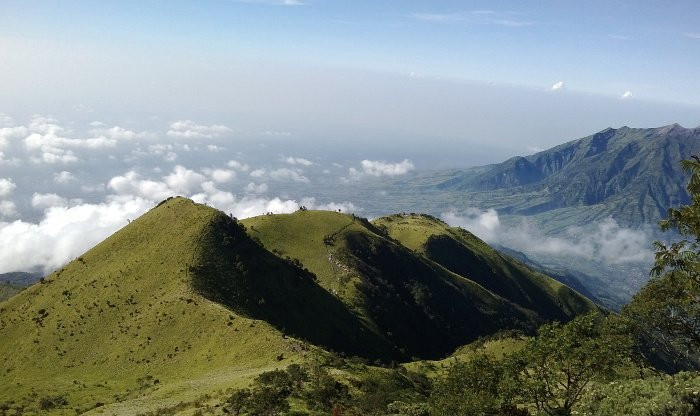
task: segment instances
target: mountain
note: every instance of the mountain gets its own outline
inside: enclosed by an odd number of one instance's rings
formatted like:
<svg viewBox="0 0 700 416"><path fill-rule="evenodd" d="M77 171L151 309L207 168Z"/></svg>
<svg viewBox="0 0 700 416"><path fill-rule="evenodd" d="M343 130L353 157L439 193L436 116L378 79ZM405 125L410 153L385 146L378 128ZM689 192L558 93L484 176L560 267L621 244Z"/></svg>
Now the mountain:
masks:
<svg viewBox="0 0 700 416"><path fill-rule="evenodd" d="M390 237L454 273L464 276L509 301L533 311L544 317L554 317L558 320L563 321L585 309L587 304L580 295L570 288L545 275L530 268L510 257L496 250L466 230L455 227L450 227L442 221L429 215L406 215L399 214L374 220L375 224L386 229Z"/></svg>
<svg viewBox="0 0 700 416"><path fill-rule="evenodd" d="M174 400L194 400L205 392L229 388L245 377L275 365L279 356L292 360L301 355L305 347L300 341L287 337L266 322L242 316L194 291L189 268L207 246L201 239L210 223L223 213L178 197L147 213L73 261L0 305L0 403L14 402L15 406L43 414L43 404L66 401L68 408L57 408L57 414L76 414L114 402L140 399L131 410L125 409L114 413L129 414L145 411L153 403L168 403Z"/></svg>
<svg viewBox="0 0 700 416"><path fill-rule="evenodd" d="M496 257L481 241L466 235L456 240L465 246L458 249L468 254L470 244L481 247L473 252L475 270L444 265L400 243L384 227L347 214L303 210L293 214L263 216L239 222L214 209L179 197L162 203L70 263L0 304L0 405L41 413L72 414L90 411L132 414L186 401L208 400L212 393L243 385L259 372L299 361L320 347L372 359L401 360L444 357L462 344L504 328L532 331L539 323L554 319L566 319L597 308L594 304L569 288L530 271L508 257ZM421 230L421 234L455 232L430 221ZM491 287L477 271L495 266ZM508 277L497 274L510 269Z"/></svg>
<svg viewBox="0 0 700 416"><path fill-rule="evenodd" d="M272 252L282 257L293 259L316 276L320 285L337 296L375 332L391 341L404 356L426 358L443 356L469 341L504 328L526 329L536 323L555 319L565 321L580 313L595 308L591 301L551 279L534 273L510 258L494 256L493 250L488 253L490 262L486 262L482 253L486 251L486 244L472 236L468 237L471 246L462 245L458 254L465 256L462 268L449 268L407 245L383 229L383 218L371 223L359 217L333 212L301 210L293 214L269 215L242 220L251 236ZM446 224L439 222L429 222L420 230L421 235L442 235L446 233ZM476 279L482 276L476 270L494 266L495 273L489 274L495 285ZM519 285L527 286L532 290L524 294L514 288L508 293L509 287ZM444 248L430 246L432 252L439 252ZM450 233L458 233L457 229L450 229Z"/></svg>
<svg viewBox="0 0 700 416"><path fill-rule="evenodd" d="M481 201L487 198L491 201L490 206L503 214L533 216L546 213L550 230L572 225L582 225L611 216L621 224L628 226L638 226L645 223L654 223L664 217L669 207L686 203L690 200L685 188L687 176L680 168L680 161L700 152L700 128L688 129L675 124L670 126L648 129L622 127L618 129L609 128L593 135L566 143L526 157L515 157L501 163L460 171L434 185L437 190L469 193L472 198Z"/></svg>

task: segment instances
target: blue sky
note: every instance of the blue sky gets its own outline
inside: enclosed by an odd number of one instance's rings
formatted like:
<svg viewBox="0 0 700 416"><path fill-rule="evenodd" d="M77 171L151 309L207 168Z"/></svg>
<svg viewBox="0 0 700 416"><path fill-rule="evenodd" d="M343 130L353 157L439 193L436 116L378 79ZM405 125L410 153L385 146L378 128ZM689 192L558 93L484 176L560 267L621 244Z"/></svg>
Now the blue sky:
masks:
<svg viewBox="0 0 700 416"><path fill-rule="evenodd" d="M268 212L292 212L301 204L314 208L363 212L368 198L382 198L382 192L351 200L346 185L411 175L415 171L482 165L536 152L611 127L655 127L678 123L686 127L700 126L700 28L700 1L426 1L233 0L199 1L112 0L74 1L0 0L0 248L0 272L37 268L49 271L83 252L169 195L185 195L243 218ZM388 196L387 213L394 211Z"/></svg>
<svg viewBox="0 0 700 416"><path fill-rule="evenodd" d="M299 146L318 150L320 142L328 152L378 157L413 158L421 167L470 165L491 162L553 146L612 126L655 127L677 122L686 127L700 126L700 30L696 26L700 3L689 1L430 1L408 0L374 1L284 0L134 1L67 1L5 0L0 3L0 111L25 122L36 114L49 115L64 123L102 122L144 130L159 128L180 119L207 125L222 124L231 128L233 140L255 138L260 131L282 132ZM397 143L403 146L405 154L392 155Z"/></svg>
<svg viewBox="0 0 700 416"><path fill-rule="evenodd" d="M636 98L700 105L700 84L697 80L697 69L700 65L700 30L697 26L700 3L693 1L498 1L339 1L319 0L297 1L256 0L244 1L9 1L0 4L0 34L4 37L39 39L118 49L144 48L153 51L154 55L178 53L208 56L227 61L255 61L365 70L538 87L547 87L561 81L566 89L599 94L621 95L628 91Z"/></svg>

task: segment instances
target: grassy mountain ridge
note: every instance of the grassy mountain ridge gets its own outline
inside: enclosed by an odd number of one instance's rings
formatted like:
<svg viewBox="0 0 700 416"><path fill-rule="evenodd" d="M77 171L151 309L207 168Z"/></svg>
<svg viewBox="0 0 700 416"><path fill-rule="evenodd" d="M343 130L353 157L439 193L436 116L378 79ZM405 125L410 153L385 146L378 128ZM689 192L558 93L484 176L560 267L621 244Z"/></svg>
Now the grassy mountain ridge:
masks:
<svg viewBox="0 0 700 416"><path fill-rule="evenodd" d="M228 388L246 385L258 373L304 360L309 351L318 351L317 346L371 359L442 358L467 342L502 329L534 329L538 323L594 309L594 305L580 297L579 309L573 308L568 295L557 298L566 306L559 314L528 309L443 266L387 235L382 226L351 215L319 211L299 211L293 214L262 216L239 222L214 209L176 197L162 203L45 279L0 304L0 403L26 412L64 414L131 414L223 394Z"/></svg>
<svg viewBox="0 0 700 416"><path fill-rule="evenodd" d="M178 198L150 211L47 278L0 304L0 359L0 402L13 401L37 412L42 399L49 396L64 396L68 404L55 409L56 413L74 414L98 405L149 397L161 403L227 387L276 363L280 353L288 360L299 356L303 344L278 332L266 322L243 317L196 293L189 282L187 269L192 263L194 245L203 232L203 227L217 214L215 210ZM137 410L123 410L118 413L134 414Z"/></svg>
<svg viewBox="0 0 700 416"><path fill-rule="evenodd" d="M374 223L386 229L390 236L456 274L466 277L505 299L535 312L540 315L563 321L592 308L593 304L570 288L553 279L531 269L514 259L495 250L472 234L460 228L450 227L439 219L426 215L397 215L376 219Z"/></svg>
<svg viewBox="0 0 700 416"><path fill-rule="evenodd" d="M259 239L266 248L280 256L292 258L317 276L320 285L336 295L377 333L387 335L402 351L410 356L435 358L446 354L458 346L499 329L508 328L528 329L540 322L554 319L567 320L576 314L593 309L595 305L569 289L542 275L536 275L511 259L495 256L491 265L499 264L499 271L518 270L521 274L516 276L511 272L501 286L531 284L529 304L519 304L524 298L507 298L477 280L449 268L418 251L410 243L382 230L386 228L381 219L370 223L359 217L330 212L314 211L299 211L293 214L260 216L242 221L251 236ZM445 224L429 223L423 230L439 236L445 228ZM487 245L474 237L473 241L482 252ZM473 255L473 248L464 247L461 256ZM548 306L538 306L538 301L546 300ZM544 296L535 301L535 294ZM501 281L500 275L493 279Z"/></svg>

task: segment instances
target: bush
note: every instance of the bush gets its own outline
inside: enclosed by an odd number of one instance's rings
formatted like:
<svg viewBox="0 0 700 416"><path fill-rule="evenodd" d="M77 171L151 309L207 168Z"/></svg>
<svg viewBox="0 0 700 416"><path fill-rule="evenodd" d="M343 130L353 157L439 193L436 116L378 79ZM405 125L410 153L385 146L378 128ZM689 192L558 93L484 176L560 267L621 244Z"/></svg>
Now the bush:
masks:
<svg viewBox="0 0 700 416"><path fill-rule="evenodd" d="M45 397L40 400L39 405L40 409L44 410L48 410L67 406L68 402L65 396L59 395L61 396L51 396Z"/></svg>

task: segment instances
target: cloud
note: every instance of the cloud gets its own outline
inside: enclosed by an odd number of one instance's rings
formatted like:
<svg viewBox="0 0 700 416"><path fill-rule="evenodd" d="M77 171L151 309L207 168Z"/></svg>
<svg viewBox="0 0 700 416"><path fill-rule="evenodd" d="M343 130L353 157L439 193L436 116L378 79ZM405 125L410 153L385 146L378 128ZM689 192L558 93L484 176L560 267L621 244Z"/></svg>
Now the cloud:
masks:
<svg viewBox="0 0 700 416"><path fill-rule="evenodd" d="M553 91L559 91L564 89L564 82L562 81L558 81L551 86L550 90Z"/></svg>
<svg viewBox="0 0 700 416"><path fill-rule="evenodd" d="M297 169L280 168L272 171L269 174L270 178L274 180L281 181L292 181L297 182L308 183L309 179L303 175L301 171Z"/></svg>
<svg viewBox="0 0 700 416"><path fill-rule="evenodd" d="M260 169L256 169L250 172L250 176L254 178L260 178L264 177L266 173L265 169L259 168Z"/></svg>
<svg viewBox="0 0 700 416"><path fill-rule="evenodd" d="M633 97L633 96L632 92L628 90L622 94L620 98L624 100L628 99L632 99Z"/></svg>
<svg viewBox="0 0 700 416"><path fill-rule="evenodd" d="M303 158L287 157L286 159L285 157L285 162L292 165L296 165L309 166L313 165L313 162Z"/></svg>
<svg viewBox="0 0 700 416"><path fill-rule="evenodd" d="M2 200L0 203L0 217L12 217L17 216L18 212L16 208L16 204L12 201L6 200ZM2 240L0 240L0 245L1 247ZM3 250L5 249L3 245Z"/></svg>
<svg viewBox="0 0 700 416"><path fill-rule="evenodd" d="M11 178L0 178L0 197L4 197L9 195L16 188L16 184L14 182Z"/></svg>
<svg viewBox="0 0 700 416"><path fill-rule="evenodd" d="M253 182L251 182L244 188L246 192L251 193L261 194L267 192L268 188L268 184L264 183L257 184Z"/></svg>
<svg viewBox="0 0 700 416"><path fill-rule="evenodd" d="M520 27L531 26L537 23L533 21L517 20L513 18L514 14L506 12L502 13L489 10L475 10L468 12L442 13L413 13L408 16L414 19L428 22L443 23L458 23L475 25L479 24L483 25L486 24L510 27Z"/></svg>
<svg viewBox="0 0 700 416"><path fill-rule="evenodd" d="M31 202L32 207L39 209L44 209L52 207L62 207L67 205L68 201L64 198L54 193L45 193L47 194L34 193L32 197Z"/></svg>
<svg viewBox="0 0 700 416"><path fill-rule="evenodd" d="M0 149L7 147L13 139L17 139L25 137L29 134L29 128L22 126L16 126L14 127L6 127L0 128Z"/></svg>
<svg viewBox="0 0 700 416"><path fill-rule="evenodd" d="M133 140L138 138L142 138L149 137L148 133L142 132L138 133L131 130L126 129L119 126L115 126L107 128L101 123L97 122L93 122L90 126L96 127L90 131L93 135L101 137L105 137L110 139L119 140Z"/></svg>
<svg viewBox="0 0 700 416"><path fill-rule="evenodd" d="M81 254L126 224L129 218L133 219L152 207L152 202L144 199L128 199L95 204L83 204L72 207L51 207L46 210L44 218L38 224L22 221L0 222L0 254L0 272L23 271L41 268L46 274L61 266L71 259Z"/></svg>
<svg viewBox="0 0 700 416"><path fill-rule="evenodd" d="M363 211L351 202L344 202L340 203L332 202L325 204L318 204L315 198L311 197L312 198L303 198L300 204L310 209L322 210L337 211L348 213L358 212Z"/></svg>
<svg viewBox="0 0 700 416"><path fill-rule="evenodd" d="M31 162L37 164L46 163L50 164L61 163L74 163L80 161L76 152L91 151L108 148L113 149L117 144L117 138L128 135L127 131L119 128L105 130L106 135L101 135L97 137L79 138L70 137L71 132L58 124L55 119L39 116L34 116L28 126L17 126L0 129L0 148L5 147L15 139L23 138L22 142Z"/></svg>
<svg viewBox="0 0 700 416"><path fill-rule="evenodd" d="M5 113L0 112L0 127L4 127L13 125L14 121L12 117Z"/></svg>
<svg viewBox="0 0 700 416"><path fill-rule="evenodd" d="M210 139L219 137L232 132L232 129L223 125L199 125L190 120L182 120L174 122L170 125L170 129L166 132L167 136L174 138L197 139Z"/></svg>
<svg viewBox="0 0 700 416"><path fill-rule="evenodd" d="M179 165L174 168L172 173L163 178L168 187L176 193L185 195L188 194L198 187L205 181L205 177L201 174Z"/></svg>
<svg viewBox="0 0 700 416"><path fill-rule="evenodd" d="M142 179L140 175L134 171L129 171L124 174L113 177L108 183L108 188L120 195L132 196L136 198L155 200L162 200L174 195L173 191L163 182L150 180L146 179Z"/></svg>
<svg viewBox="0 0 700 416"><path fill-rule="evenodd" d="M278 137L288 137L292 136L292 132L282 131L276 131L266 130L268 131L263 131L259 133L259 134L263 136Z"/></svg>
<svg viewBox="0 0 700 416"><path fill-rule="evenodd" d="M569 227L563 236L553 237L544 235L535 227L524 219L519 226L502 227L497 212L492 209L484 211L472 208L459 213L452 211L444 213L441 217L450 225L464 228L490 243L499 244L522 252L552 255L562 257L580 257L609 264L636 263L647 263L654 260L650 242L652 238L648 230L621 227L614 219L608 218L584 227Z"/></svg>
<svg viewBox="0 0 700 416"><path fill-rule="evenodd" d="M214 182L221 183L229 182L235 178L236 174L235 170L219 169L210 170L207 174L211 177Z"/></svg>
<svg viewBox="0 0 700 416"><path fill-rule="evenodd" d="M57 173L56 174L55 172L53 181L59 184L66 184L70 182L75 180L75 179L74 175L70 172L66 171L62 171Z"/></svg>
<svg viewBox="0 0 700 416"><path fill-rule="evenodd" d="M494 242L498 240L500 229L500 220L496 211L492 209L484 211L474 208L469 208L458 214L453 211L444 213L441 217L447 223L452 226L459 226L471 232L488 242Z"/></svg>
<svg viewBox="0 0 700 416"><path fill-rule="evenodd" d="M236 170L241 171L246 171L250 170L248 165L235 160L231 160L227 162L227 166Z"/></svg>
<svg viewBox="0 0 700 416"><path fill-rule="evenodd" d="M684 33L684 36L688 38L695 39L700 39L700 33L690 32L686 33Z"/></svg>
<svg viewBox="0 0 700 416"><path fill-rule="evenodd" d="M400 176L405 174L414 169L413 163L408 159L404 159L403 161L396 163L392 163L383 161L361 160L361 170L350 168L348 172L351 178L360 178L365 175L377 177L384 176Z"/></svg>

